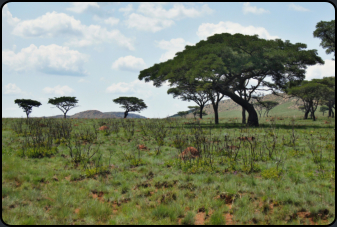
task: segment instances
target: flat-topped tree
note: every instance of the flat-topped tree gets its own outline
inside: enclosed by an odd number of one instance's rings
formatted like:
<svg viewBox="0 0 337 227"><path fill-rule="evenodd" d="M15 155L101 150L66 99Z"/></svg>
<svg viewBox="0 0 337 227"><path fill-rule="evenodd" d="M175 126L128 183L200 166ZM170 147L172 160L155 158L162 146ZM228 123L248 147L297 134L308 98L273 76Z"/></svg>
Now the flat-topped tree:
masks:
<svg viewBox="0 0 337 227"><path fill-rule="evenodd" d="M32 107L40 107L38 106L43 105L39 102L34 100L28 99L16 99L15 102L15 104L18 104L20 108L23 108L25 113L26 113L27 118L28 120L29 115L32 111Z"/></svg>
<svg viewBox="0 0 337 227"><path fill-rule="evenodd" d="M50 98L48 102L48 104L50 104L54 105L64 113L64 118L66 118L66 115L69 110L75 107L77 107L76 104L79 101L75 98L77 97L61 96L63 97L54 98Z"/></svg>
<svg viewBox="0 0 337 227"><path fill-rule="evenodd" d="M252 104L243 97L240 97L239 91L247 88L246 84L248 80L255 81L255 85L251 85L251 90L268 90L273 92L277 92L283 88L288 81L302 81L305 77L305 70L308 65L323 64L325 63L317 54L317 50L305 50L308 45L300 43L292 44L289 40L283 41L280 39L270 40L260 39L257 35L251 36L247 35L223 33L224 34L216 34L207 38L207 41L202 40L194 46L186 46L182 52L178 52L175 57L171 60L157 64L141 71L138 77L140 80L145 79L145 82L153 81L154 86L160 87L164 81L168 81L171 86L185 80L190 82L199 81L207 86L200 86L201 88L210 89L217 91L230 98L245 109L249 115L247 124L251 126L258 126L258 116Z"/></svg>
<svg viewBox="0 0 337 227"><path fill-rule="evenodd" d="M147 107L143 100L135 97L120 97L118 98L113 100L114 103L122 105L122 109L123 107L125 110L124 114L124 118L126 118L129 112L133 112L137 111L139 112L143 109L147 108Z"/></svg>

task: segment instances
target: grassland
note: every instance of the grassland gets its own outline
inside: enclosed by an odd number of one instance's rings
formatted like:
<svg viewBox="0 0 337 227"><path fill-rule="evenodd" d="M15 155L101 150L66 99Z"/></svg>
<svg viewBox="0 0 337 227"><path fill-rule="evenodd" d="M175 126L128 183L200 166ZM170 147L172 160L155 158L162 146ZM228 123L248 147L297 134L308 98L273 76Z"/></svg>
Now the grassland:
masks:
<svg viewBox="0 0 337 227"><path fill-rule="evenodd" d="M216 125L207 118L200 121L191 119L31 119L2 119L2 219L8 224L14 225L19 224L290 224L330 224L335 218L335 120L319 116L317 121L308 120L281 115L260 119L260 128L249 128L242 126L238 118L220 117L220 124ZM194 147L202 154L198 157L182 160L179 156L187 147Z"/></svg>

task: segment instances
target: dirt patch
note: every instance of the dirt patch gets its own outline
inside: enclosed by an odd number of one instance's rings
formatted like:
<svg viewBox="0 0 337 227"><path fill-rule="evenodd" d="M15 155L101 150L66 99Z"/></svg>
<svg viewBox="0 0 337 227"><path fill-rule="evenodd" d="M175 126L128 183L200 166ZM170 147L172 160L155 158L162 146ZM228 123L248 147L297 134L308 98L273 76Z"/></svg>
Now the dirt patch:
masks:
<svg viewBox="0 0 337 227"><path fill-rule="evenodd" d="M163 188L161 187L168 188L173 187L173 185L174 185L179 181L177 180L172 180L174 181L169 181L159 182L155 183L155 187L158 188Z"/></svg>
<svg viewBox="0 0 337 227"><path fill-rule="evenodd" d="M193 159L200 156L200 153L196 148L192 147L188 147L179 155L179 159L180 158L183 160L191 159L191 158Z"/></svg>
<svg viewBox="0 0 337 227"><path fill-rule="evenodd" d="M144 151L149 151L150 149L145 146L146 145L141 144L137 146L137 149Z"/></svg>
<svg viewBox="0 0 337 227"><path fill-rule="evenodd" d="M76 208L74 212L77 214L79 213L80 209L81 208L77 208L77 210Z"/></svg>
<svg viewBox="0 0 337 227"><path fill-rule="evenodd" d="M204 225L205 220L205 216L206 216L205 212L198 212L195 216L195 223L193 224L198 225Z"/></svg>

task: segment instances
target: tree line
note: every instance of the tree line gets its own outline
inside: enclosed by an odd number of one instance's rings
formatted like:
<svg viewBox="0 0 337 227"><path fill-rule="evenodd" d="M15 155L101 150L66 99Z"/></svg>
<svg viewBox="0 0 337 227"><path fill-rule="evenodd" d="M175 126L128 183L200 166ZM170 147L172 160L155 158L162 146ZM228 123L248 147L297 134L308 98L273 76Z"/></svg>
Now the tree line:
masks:
<svg viewBox="0 0 337 227"><path fill-rule="evenodd" d="M125 110L124 114L124 118L126 118L129 112L132 112L139 111L139 112L147 107L143 100L136 97L120 97L118 98L113 100L114 103L122 105L122 106ZM75 107L77 107L76 103L78 103L78 101L75 97L65 96L61 97L50 98L47 104L51 104L55 106L62 111L64 115L64 120L66 117L66 115L69 110ZM24 108L23 109L26 114L27 118L28 119L33 107L38 107L42 105L39 101L28 99L17 99L13 101L16 105L17 103L20 108Z"/></svg>

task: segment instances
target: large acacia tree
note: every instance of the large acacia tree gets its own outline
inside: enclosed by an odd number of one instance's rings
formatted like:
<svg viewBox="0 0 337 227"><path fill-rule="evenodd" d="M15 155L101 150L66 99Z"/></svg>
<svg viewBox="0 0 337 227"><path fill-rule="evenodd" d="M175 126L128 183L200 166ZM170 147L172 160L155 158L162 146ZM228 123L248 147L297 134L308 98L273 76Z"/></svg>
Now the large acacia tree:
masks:
<svg viewBox="0 0 337 227"><path fill-rule="evenodd" d="M136 97L120 97L118 98L113 100L113 102L117 104L121 104L123 106L121 107L125 109L124 116L124 118L126 118L129 112L133 112L136 111L140 112L143 109L147 108L147 107L143 100Z"/></svg>
<svg viewBox="0 0 337 227"><path fill-rule="evenodd" d="M43 104L41 104L41 103L35 100L27 99L17 99L14 101L16 105L17 103L21 109L22 107L25 113L26 113L27 118L28 120L29 115L32 111L32 107L38 107Z"/></svg>
<svg viewBox="0 0 337 227"><path fill-rule="evenodd" d="M329 22L327 21L321 21L316 24L316 29L313 33L313 36L321 39L321 41L320 46L321 46L325 49L327 54L333 53L335 57L335 20L333 20Z"/></svg>
<svg viewBox="0 0 337 227"><path fill-rule="evenodd" d="M63 112L64 116L64 119L66 119L66 115L69 110L75 107L77 107L76 103L78 103L78 100L75 98L77 97L61 96L63 97L59 97L51 98L49 99L48 104L50 104L54 105Z"/></svg>
<svg viewBox="0 0 337 227"><path fill-rule="evenodd" d="M145 82L153 81L154 86L159 87L165 80L173 85L185 80L191 83L195 81L200 81L204 84L198 87L210 88L230 98L245 109L249 115L247 124L251 126L259 126L258 117L253 105L238 94L238 91L245 89L247 80L254 80L256 84L255 90L260 89L270 90L274 93L279 90L283 89L289 81L302 81L305 77L305 70L308 65L323 64L325 63L317 54L317 50L305 50L307 46L301 43L291 44L289 40L283 41L280 39L270 40L260 39L257 34L253 36L238 34L232 35L228 33L216 34L201 41L194 46L186 46L182 52L178 52L173 59L153 66L140 72L139 79L145 79Z"/></svg>

